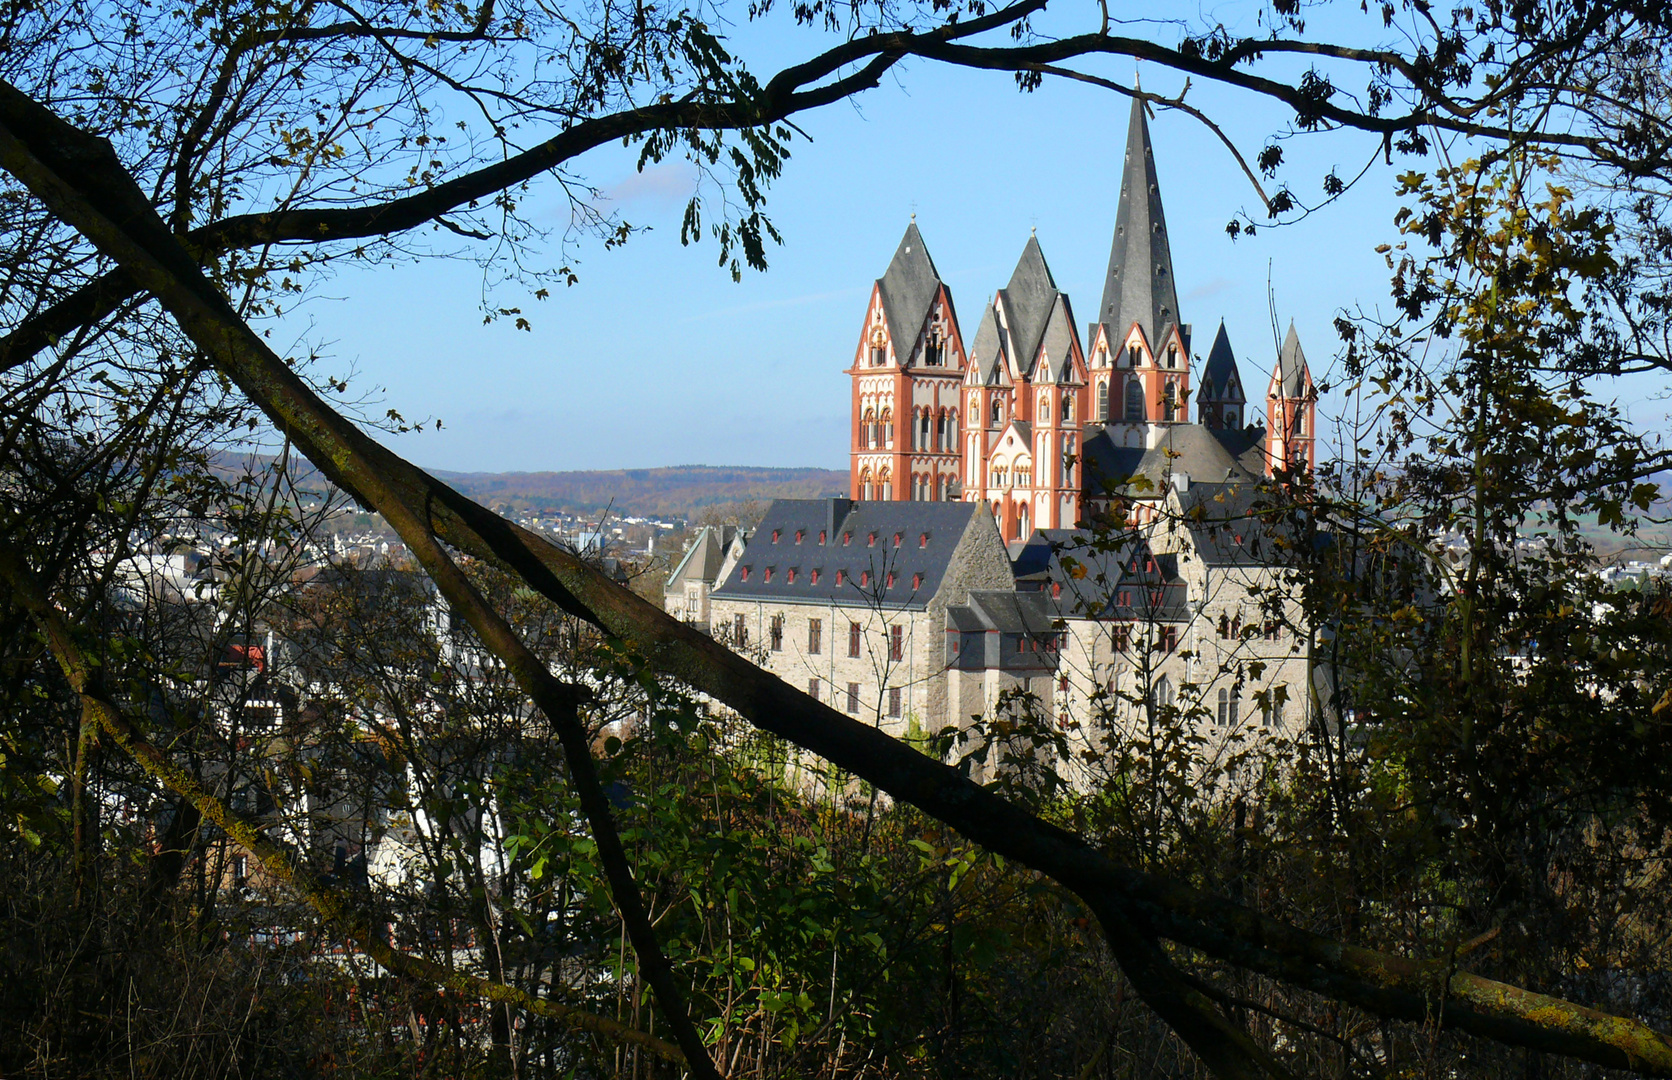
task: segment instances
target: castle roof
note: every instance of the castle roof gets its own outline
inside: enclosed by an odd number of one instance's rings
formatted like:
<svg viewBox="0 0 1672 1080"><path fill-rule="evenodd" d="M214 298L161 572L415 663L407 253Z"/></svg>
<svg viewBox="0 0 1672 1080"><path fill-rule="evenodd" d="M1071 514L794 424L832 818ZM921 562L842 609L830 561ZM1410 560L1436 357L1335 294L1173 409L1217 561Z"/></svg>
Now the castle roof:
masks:
<svg viewBox="0 0 1672 1080"><path fill-rule="evenodd" d="M906 363L918 336L928 318L933 301L942 283L914 220L909 226L885 274L877 282L889 334L900 364Z"/></svg>
<svg viewBox="0 0 1672 1080"><path fill-rule="evenodd" d="M1180 323L1170 250L1143 100L1133 99L1115 230L1099 318L1109 329L1110 340L1117 348L1134 321L1141 326L1152 348L1159 349L1170 328Z"/></svg>
<svg viewBox="0 0 1672 1080"><path fill-rule="evenodd" d="M1255 483L1263 467L1253 451L1258 451L1263 429L1217 430L1196 423L1167 424L1159 442L1152 448L1119 446L1104 427L1089 433L1083 442L1085 493L1092 498L1106 496L1113 489L1126 488L1125 494L1138 498L1154 498L1179 477L1187 478L1190 484Z"/></svg>
<svg viewBox="0 0 1672 1080"><path fill-rule="evenodd" d="M1009 282L999 293L999 302L1003 304L1014 358L1021 374L1030 375L1059 293L1035 235L1030 237Z"/></svg>
<svg viewBox="0 0 1672 1080"><path fill-rule="evenodd" d="M1045 381L1060 383L1072 381L1074 373L1072 359L1076 344L1076 330L1066 294L1059 292L1052 305L1043 336L1043 350L1050 367L1038 376Z"/></svg>
<svg viewBox="0 0 1672 1080"><path fill-rule="evenodd" d="M853 604L882 609L923 610L940 590L955 552L976 514L986 512L982 504L966 502L916 502L776 499L771 503L743 553L712 595L717 599L744 599L792 603Z"/></svg>

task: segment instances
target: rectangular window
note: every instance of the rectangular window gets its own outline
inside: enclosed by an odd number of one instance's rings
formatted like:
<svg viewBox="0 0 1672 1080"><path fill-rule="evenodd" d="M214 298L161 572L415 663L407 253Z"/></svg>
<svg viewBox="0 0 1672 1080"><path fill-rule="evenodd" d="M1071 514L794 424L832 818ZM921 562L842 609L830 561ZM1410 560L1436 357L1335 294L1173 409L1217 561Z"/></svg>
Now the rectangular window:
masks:
<svg viewBox="0 0 1672 1080"><path fill-rule="evenodd" d="M900 687L891 687L889 690L889 710L888 715L893 718L899 718L902 714L902 692Z"/></svg>
<svg viewBox="0 0 1672 1080"><path fill-rule="evenodd" d="M784 618L782 614L776 614L771 617L769 628L769 638L771 651L783 651L783 640Z"/></svg>
<svg viewBox="0 0 1672 1080"><path fill-rule="evenodd" d="M808 650L810 655L819 655L822 651L822 619L809 619L808 636Z"/></svg>
<svg viewBox="0 0 1672 1080"><path fill-rule="evenodd" d="M735 614L733 627L735 642L739 647L743 647L747 645L747 628L744 614Z"/></svg>
<svg viewBox="0 0 1672 1080"><path fill-rule="evenodd" d="M1265 624L1265 630L1264 635L1266 640L1271 641L1277 641L1281 639L1281 633L1282 627L1280 622L1276 620L1267 620Z"/></svg>
<svg viewBox="0 0 1672 1080"><path fill-rule="evenodd" d="M809 679L808 689L808 693L811 698L816 701L820 700L820 679L816 678Z"/></svg>
<svg viewBox="0 0 1672 1080"><path fill-rule="evenodd" d="M890 628L889 640L890 644L889 652L891 661L899 661L903 659L903 627L897 625Z"/></svg>
<svg viewBox="0 0 1672 1080"><path fill-rule="evenodd" d="M850 681L847 685L847 711L851 714L857 714L859 710L859 683Z"/></svg>
<svg viewBox="0 0 1672 1080"><path fill-rule="evenodd" d="M1126 625L1118 625L1114 628L1113 637L1113 643L1115 651L1123 654L1129 652L1131 639L1130 627Z"/></svg>
<svg viewBox="0 0 1672 1080"><path fill-rule="evenodd" d="M1177 628L1172 626L1162 627L1160 634L1161 650L1169 654L1177 650L1178 636Z"/></svg>
<svg viewBox="0 0 1672 1080"><path fill-rule="evenodd" d="M848 646L848 657L859 657L861 653L861 625L857 622L850 622Z"/></svg>

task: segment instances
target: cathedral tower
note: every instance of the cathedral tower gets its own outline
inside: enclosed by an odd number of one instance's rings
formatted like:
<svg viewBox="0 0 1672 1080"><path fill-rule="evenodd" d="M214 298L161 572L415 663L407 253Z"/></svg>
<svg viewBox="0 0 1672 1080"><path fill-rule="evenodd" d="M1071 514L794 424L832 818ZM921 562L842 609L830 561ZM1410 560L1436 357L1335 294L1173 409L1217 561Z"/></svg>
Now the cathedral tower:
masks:
<svg viewBox="0 0 1672 1080"><path fill-rule="evenodd" d="M850 489L853 499L943 501L956 496L959 469L959 402L965 367L965 354L949 290L939 277L917 227L914 217L883 277L875 281L850 373L853 380Z"/></svg>
<svg viewBox="0 0 1672 1080"><path fill-rule="evenodd" d="M1272 475L1283 469L1315 467L1315 427L1316 391L1292 320L1282 344L1268 390L1267 473Z"/></svg>
<svg viewBox="0 0 1672 1080"><path fill-rule="evenodd" d="M1088 418L1088 375L1068 296L1057 288L1036 236L1029 239L1010 280L984 311L973 342L965 383L964 498L989 503L1006 540L1025 540L1034 528L1070 527L1079 517L1079 480L1077 465L1082 426Z"/></svg>
<svg viewBox="0 0 1672 1080"><path fill-rule="evenodd" d="M1133 98L1115 231L1098 321L1089 330L1095 420L1111 425L1110 436L1118 445L1152 447L1160 440L1168 425L1188 422L1190 326L1180 322L1170 249L1144 103Z"/></svg>
<svg viewBox="0 0 1672 1080"><path fill-rule="evenodd" d="M1243 428L1246 422L1246 398L1239 372L1222 320L1209 353L1196 396L1199 423L1211 429L1236 430Z"/></svg>

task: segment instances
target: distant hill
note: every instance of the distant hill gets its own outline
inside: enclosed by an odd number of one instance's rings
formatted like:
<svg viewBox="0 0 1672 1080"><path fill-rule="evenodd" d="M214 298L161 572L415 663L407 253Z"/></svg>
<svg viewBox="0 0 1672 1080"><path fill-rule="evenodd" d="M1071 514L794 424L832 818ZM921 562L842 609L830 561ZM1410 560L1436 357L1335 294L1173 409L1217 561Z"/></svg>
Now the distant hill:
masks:
<svg viewBox="0 0 1672 1080"><path fill-rule="evenodd" d="M696 517L705 506L780 498L820 498L847 493L849 472L807 468L721 467L694 465L650 469L519 473L458 473L435 470L432 474L479 502L553 511L599 512L609 506L618 514Z"/></svg>

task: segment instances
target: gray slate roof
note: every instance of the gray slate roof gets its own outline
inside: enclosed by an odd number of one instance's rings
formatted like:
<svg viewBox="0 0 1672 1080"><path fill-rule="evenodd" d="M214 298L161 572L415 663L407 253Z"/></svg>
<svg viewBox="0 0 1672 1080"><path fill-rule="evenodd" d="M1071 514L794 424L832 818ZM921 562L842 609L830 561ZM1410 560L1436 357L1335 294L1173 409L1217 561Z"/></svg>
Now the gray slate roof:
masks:
<svg viewBox="0 0 1672 1080"><path fill-rule="evenodd" d="M878 281L887 326L900 364L907 364L918 336L927 320L934 298L942 283L914 221L908 228L885 274Z"/></svg>
<svg viewBox="0 0 1672 1080"><path fill-rule="evenodd" d="M1240 375L1224 324L1222 319L1206 362L1198 402L1245 403L1246 399L1241 383Z"/></svg>
<svg viewBox="0 0 1672 1080"><path fill-rule="evenodd" d="M1275 542L1287 526L1261 518L1258 513L1272 502L1271 496L1256 484L1192 484L1189 491L1181 495L1183 520L1192 537L1197 554L1210 566L1238 566L1269 565L1279 561L1280 546Z"/></svg>
<svg viewBox="0 0 1672 1080"><path fill-rule="evenodd" d="M1133 98L1115 232L1099 317L1117 348L1133 321L1141 325L1152 347L1158 349L1169 328L1180 321L1172 261L1143 101Z"/></svg>
<svg viewBox="0 0 1672 1080"><path fill-rule="evenodd" d="M1067 294L1059 293L1052 307L1044 332L1043 341L1044 353L1049 362L1049 370L1039 374L1043 380L1058 383L1070 382L1073 376L1072 356L1078 348L1076 330Z"/></svg>
<svg viewBox="0 0 1672 1080"><path fill-rule="evenodd" d="M722 565L727 547L734 536L736 527L728 525L720 528L705 525L668 578L668 586L670 590L688 581L714 582Z"/></svg>
<svg viewBox="0 0 1672 1080"><path fill-rule="evenodd" d="M776 602L857 604L887 609L923 610L940 589L955 550L975 514L985 509L977 503L774 499L744 551L713 596L718 599ZM890 571L896 576L892 588L886 582ZM817 584L811 580L815 569L820 572ZM789 579L792 567L796 572L793 583ZM862 584L867 571L871 582Z"/></svg>
<svg viewBox="0 0 1672 1080"><path fill-rule="evenodd" d="M1048 604L1053 617L1128 620L1186 621L1189 617L1187 588L1179 573L1177 555L1155 555L1142 537L1129 534L1099 538L1083 530L1036 530L1014 562L1019 589L1033 588Z"/></svg>
<svg viewBox="0 0 1672 1080"><path fill-rule="evenodd" d="M1006 367L1006 357L1003 336L999 331L993 305L988 305L978 326L970 352L970 360L982 385L996 385L1002 382Z"/></svg>
<svg viewBox="0 0 1672 1080"><path fill-rule="evenodd" d="M1278 374L1283 398L1296 399L1304 397L1309 374L1305 357L1300 345L1295 327L1292 320L1280 350L1278 361Z"/></svg>
<svg viewBox="0 0 1672 1080"><path fill-rule="evenodd" d="M1117 446L1106 427L1089 427L1082 443L1084 491L1090 497L1103 497L1136 475L1146 477L1148 485L1139 485L1126 493L1138 498L1155 497L1172 478L1182 474L1188 477L1192 488L1198 484L1255 483L1263 473L1263 428L1217 431L1200 424L1180 423L1167 426L1162 440L1152 449Z"/></svg>
<svg viewBox="0 0 1672 1080"><path fill-rule="evenodd" d="M1059 294L1036 237L1031 235L1007 286L999 292L999 302L1004 304L1011 345L1018 368L1023 374L1030 376L1050 317Z"/></svg>

